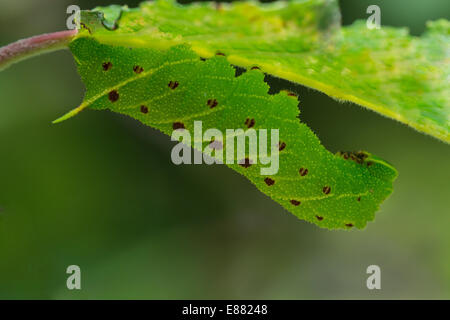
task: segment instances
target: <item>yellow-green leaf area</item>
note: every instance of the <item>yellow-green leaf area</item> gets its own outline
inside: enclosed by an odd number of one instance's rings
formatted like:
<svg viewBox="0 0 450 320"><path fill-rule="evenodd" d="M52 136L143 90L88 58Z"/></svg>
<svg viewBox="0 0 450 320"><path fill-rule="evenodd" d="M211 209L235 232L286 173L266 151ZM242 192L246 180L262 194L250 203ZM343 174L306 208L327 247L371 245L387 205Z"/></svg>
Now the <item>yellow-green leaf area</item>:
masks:
<svg viewBox="0 0 450 320"><path fill-rule="evenodd" d="M106 12L102 27L96 27L89 21L85 21L91 35L101 43L126 46L166 49L176 44L188 44L200 57L209 58L219 52L225 54L230 63L246 68L259 67L262 71L321 91L334 98L353 102L392 118L448 143L450 139L449 129L450 125L450 58L450 23L445 20L429 22L427 31L420 37L410 36L406 29L383 26L379 29L368 29L364 21L358 21L348 27L340 27L340 15L337 2L333 0L317 0L283 1L267 4L255 2L239 2L218 5L207 3L180 5L173 1L161 0L153 2L145 2L137 9L122 7L97 8L96 12Z"/></svg>

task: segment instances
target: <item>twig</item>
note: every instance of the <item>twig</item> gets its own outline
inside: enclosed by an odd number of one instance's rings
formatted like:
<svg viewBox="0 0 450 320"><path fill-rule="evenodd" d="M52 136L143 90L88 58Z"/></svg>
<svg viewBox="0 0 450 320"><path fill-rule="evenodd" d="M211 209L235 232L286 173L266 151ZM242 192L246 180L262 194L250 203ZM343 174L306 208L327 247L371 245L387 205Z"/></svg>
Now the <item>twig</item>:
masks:
<svg viewBox="0 0 450 320"><path fill-rule="evenodd" d="M66 48L71 39L77 34L77 30L67 30L69 31L64 31L40 35L18 41L0 48L0 72L13 64L25 59L44 53L58 50Z"/></svg>

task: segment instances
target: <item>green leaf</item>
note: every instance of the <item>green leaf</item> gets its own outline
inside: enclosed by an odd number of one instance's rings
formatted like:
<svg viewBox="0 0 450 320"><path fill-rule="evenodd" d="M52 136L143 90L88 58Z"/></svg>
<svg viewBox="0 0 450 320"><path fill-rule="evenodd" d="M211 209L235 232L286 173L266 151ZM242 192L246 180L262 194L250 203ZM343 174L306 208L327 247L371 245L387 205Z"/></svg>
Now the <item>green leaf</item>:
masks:
<svg viewBox="0 0 450 320"><path fill-rule="evenodd" d="M351 101L399 121L448 143L450 139L450 94L450 66L449 62L450 48L450 23L445 20L430 22L426 33L420 38L409 36L407 30L383 26L379 29L368 30L364 21L357 21L352 26L340 28L340 17L337 2L333 0L307 0L261 4L257 2L238 2L219 6L208 3L202 3L184 6L171 1L161 0L153 2L145 2L137 9L121 8L117 6L96 9L94 13L105 12L106 17L102 24L109 26L116 25L118 29L112 32L110 28L99 28L89 20L85 25L99 42L106 44L159 49L166 49L176 44L188 44L200 56L208 58L219 52L226 54L228 62L246 68L257 66L264 72L317 89L337 99Z"/></svg>
<svg viewBox="0 0 450 320"><path fill-rule="evenodd" d="M283 146L279 152L279 172L270 176L260 175L260 168L265 166L254 160L254 154L247 153L245 158L239 158L237 154L233 155L234 163L230 167L245 176L260 190L300 218L330 229L355 227L362 228L373 218L378 206L392 191L392 182L397 172L386 162L367 153L334 155L328 152L309 128L298 120L297 99L284 92L269 96L263 73L258 70L250 70L235 78L235 70L225 57L217 56L205 61L186 45L175 45L166 50L150 48L133 48L101 44L90 37L81 37L70 44L83 80L87 87L86 96L82 106L94 109L107 109L130 116L169 135L179 126L194 133L194 121L203 121L203 132L208 128L216 128L224 132L228 129L244 128L261 129L279 129L280 141L271 141ZM204 151L212 141L205 141L199 146L192 140L193 146ZM227 142L224 138L218 149L227 150ZM253 120L250 126L248 119Z"/></svg>
<svg viewBox="0 0 450 320"><path fill-rule="evenodd" d="M254 153L248 152L244 156L233 154L234 163L227 165L250 180L256 187L298 217L329 229L363 228L374 216L380 204L391 192L397 172L389 163L367 152L343 152L333 155L324 148L314 133L298 119L298 100L285 92L270 96L264 80L264 72L323 91L335 98L355 102L449 143L449 47L450 25L446 20L430 22L426 33L420 38L409 36L406 30L387 27L369 30L361 20L348 27L339 27L340 16L335 0L310 0L265 4L242 2L217 7L210 4L179 5L171 1L161 1L145 2L137 9L114 6L82 12L83 29L70 45L87 91L81 106L59 120L64 120L86 108L107 109L130 116L169 135L178 127L194 132L195 121L202 121L204 130L214 128L221 130L244 128L248 134L251 129L279 129L280 141L270 141L279 151L279 171L274 175L261 174L262 166ZM211 151L212 141L200 141L195 138L190 143L194 148L217 157L218 150ZM246 73L236 77L233 65L246 68ZM227 149L228 141L218 139L223 151Z"/></svg>

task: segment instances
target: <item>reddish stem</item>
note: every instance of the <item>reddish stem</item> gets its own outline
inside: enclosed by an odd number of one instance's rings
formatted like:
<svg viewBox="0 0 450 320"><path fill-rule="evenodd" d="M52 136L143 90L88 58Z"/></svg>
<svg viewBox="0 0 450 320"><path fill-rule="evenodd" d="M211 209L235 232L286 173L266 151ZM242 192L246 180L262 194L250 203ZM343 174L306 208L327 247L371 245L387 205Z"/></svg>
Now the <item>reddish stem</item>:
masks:
<svg viewBox="0 0 450 320"><path fill-rule="evenodd" d="M76 30L67 30L69 31L64 31L40 35L18 41L0 48L0 72L13 64L25 59L44 53L67 48L68 43L75 37L78 31Z"/></svg>

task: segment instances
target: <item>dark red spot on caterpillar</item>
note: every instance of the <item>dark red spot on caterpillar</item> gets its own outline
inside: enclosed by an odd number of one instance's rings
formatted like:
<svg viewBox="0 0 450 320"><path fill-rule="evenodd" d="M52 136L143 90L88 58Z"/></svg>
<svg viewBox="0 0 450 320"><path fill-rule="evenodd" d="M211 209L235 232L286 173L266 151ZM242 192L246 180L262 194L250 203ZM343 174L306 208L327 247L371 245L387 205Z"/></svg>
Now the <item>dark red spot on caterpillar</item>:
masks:
<svg viewBox="0 0 450 320"><path fill-rule="evenodd" d="M308 174L308 169L304 168L300 168L299 173L301 176L304 176Z"/></svg>
<svg viewBox="0 0 450 320"><path fill-rule="evenodd" d="M290 203L295 206L299 206L301 202L297 200L290 200Z"/></svg>
<svg viewBox="0 0 450 320"><path fill-rule="evenodd" d="M110 62L106 62L102 64L102 67L104 71L107 71L111 69L112 67L112 63Z"/></svg>
<svg viewBox="0 0 450 320"><path fill-rule="evenodd" d="M133 67L133 71L137 74L139 74L143 72L144 71L143 67L139 66L138 67L137 65Z"/></svg>
<svg viewBox="0 0 450 320"><path fill-rule="evenodd" d="M209 99L207 102L207 104L211 109L217 106L218 105L218 101L215 99Z"/></svg>
<svg viewBox="0 0 450 320"><path fill-rule="evenodd" d="M252 117L252 119L247 118L245 122L245 125L249 128L250 128L254 127L255 123L255 121Z"/></svg>
<svg viewBox="0 0 450 320"><path fill-rule="evenodd" d="M287 95L293 97L297 97L297 95L296 94L292 92L288 92Z"/></svg>
<svg viewBox="0 0 450 320"><path fill-rule="evenodd" d="M259 70L261 69L257 66L253 66L252 68L251 66L251 70Z"/></svg>
<svg viewBox="0 0 450 320"><path fill-rule="evenodd" d="M141 105L140 109L141 113L146 114L148 113L148 107L144 105Z"/></svg>
<svg viewBox="0 0 450 320"><path fill-rule="evenodd" d="M275 182L273 179L269 178L265 178L264 181L268 186L271 186L276 183Z"/></svg>
<svg viewBox="0 0 450 320"><path fill-rule="evenodd" d="M324 218L320 216L317 216L316 214L316 218L320 221L322 221Z"/></svg>
<svg viewBox="0 0 450 320"><path fill-rule="evenodd" d="M323 193L328 194L330 193L331 189L329 186L325 186L324 188L323 186Z"/></svg>
<svg viewBox="0 0 450 320"><path fill-rule="evenodd" d="M358 197L357 200L359 203L361 201L361 197Z"/></svg>
<svg viewBox="0 0 450 320"><path fill-rule="evenodd" d="M221 52L217 52L216 55L219 56L225 56L225 54Z"/></svg>
<svg viewBox="0 0 450 320"><path fill-rule="evenodd" d="M279 145L279 151L281 151L285 149L286 145L286 143L285 142L281 142Z"/></svg>
<svg viewBox="0 0 450 320"><path fill-rule="evenodd" d="M251 160L248 158L244 158L246 159L240 160L239 165L245 168L247 168L251 166L252 164ZM265 180L268 185L269 185L267 181ZM267 179L271 180L271 179L267 178L265 179ZM272 185L274 183L273 179L272 181L273 181Z"/></svg>
<svg viewBox="0 0 450 320"><path fill-rule="evenodd" d="M170 81L168 85L169 88L173 90L174 89L176 89L179 85L180 84L176 81Z"/></svg>
<svg viewBox="0 0 450 320"><path fill-rule="evenodd" d="M174 124L173 122L173 130L181 129L185 129L185 125L183 123L179 122L175 122Z"/></svg>
<svg viewBox="0 0 450 320"><path fill-rule="evenodd" d="M112 90L114 91L109 92L108 97L111 102L116 102L119 98L119 94L116 90Z"/></svg>
<svg viewBox="0 0 450 320"><path fill-rule="evenodd" d="M344 225L347 227L351 227L355 226L351 223L349 223Z"/></svg>
<svg viewBox="0 0 450 320"><path fill-rule="evenodd" d="M367 167L371 166L372 164L373 166L373 162L369 162L371 161L367 162Z"/></svg>

